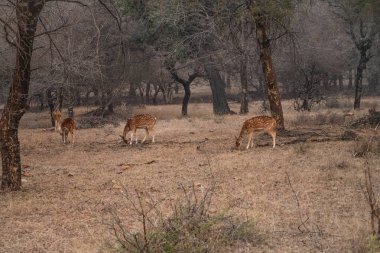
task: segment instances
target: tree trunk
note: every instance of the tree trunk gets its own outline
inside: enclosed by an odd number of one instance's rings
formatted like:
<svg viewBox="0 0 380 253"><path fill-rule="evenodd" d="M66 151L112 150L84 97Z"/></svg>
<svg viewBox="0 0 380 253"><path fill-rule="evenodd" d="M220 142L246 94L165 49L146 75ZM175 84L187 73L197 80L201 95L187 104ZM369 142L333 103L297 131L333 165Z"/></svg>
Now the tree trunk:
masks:
<svg viewBox="0 0 380 253"><path fill-rule="evenodd" d="M44 103L43 94L38 94L38 97L40 105L40 110L41 112L44 108Z"/></svg>
<svg viewBox="0 0 380 253"><path fill-rule="evenodd" d="M134 82L131 82L130 85L129 92L129 96L134 97L136 96L136 88Z"/></svg>
<svg viewBox="0 0 380 253"><path fill-rule="evenodd" d="M70 118L74 118L74 112L75 94L76 93L75 89L71 88L72 89L66 89L66 95L65 93L67 100L68 105L67 111L68 109L68 117Z"/></svg>
<svg viewBox="0 0 380 253"><path fill-rule="evenodd" d="M179 86L177 82L174 87L175 94L179 94Z"/></svg>
<svg viewBox="0 0 380 253"><path fill-rule="evenodd" d="M249 112L248 103L248 85L247 66L247 60L246 56L242 56L242 58L240 62L240 69L241 89L241 99L240 114L246 114Z"/></svg>
<svg viewBox="0 0 380 253"><path fill-rule="evenodd" d="M169 65L168 64L167 69L170 73L173 79L174 80L179 83L181 83L184 88L184 93L185 91L184 97L182 103L182 116L187 116L188 114L188 104L190 99L191 93L190 86L191 84L195 79L198 75L197 69L196 71L195 69L191 75L190 74L187 80L180 78L177 73L175 69L174 70L174 65Z"/></svg>
<svg viewBox="0 0 380 253"><path fill-rule="evenodd" d="M99 106L101 103L101 99L99 94L99 90L98 88L94 88L94 94L95 100L94 104L95 106Z"/></svg>
<svg viewBox="0 0 380 253"><path fill-rule="evenodd" d="M33 51L33 47L34 37L37 25L38 17L43 7L45 1L39 0L30 1L24 0L16 1L16 11L18 32L17 35L17 41L16 64L12 79L9 95L0 122L0 134L2 162L2 172L1 189L6 190L20 190L21 186L21 168L20 147L18 137L18 132L19 122L25 112L30 82L30 64Z"/></svg>
<svg viewBox="0 0 380 253"><path fill-rule="evenodd" d="M309 111L310 111L309 102L308 98L306 96L303 100L302 105L302 110Z"/></svg>
<svg viewBox="0 0 380 253"><path fill-rule="evenodd" d="M62 87L61 86L58 90L58 99L57 104L59 111L62 111L63 100L64 96L63 94L64 92L64 88Z"/></svg>
<svg viewBox="0 0 380 253"><path fill-rule="evenodd" d="M51 118L52 126L55 127L55 121L53 117L53 111L57 109L59 109L59 104L58 97L59 97L57 89L54 87L49 87L46 92L47 102L49 107Z"/></svg>
<svg viewBox="0 0 380 253"><path fill-rule="evenodd" d="M360 51L360 55L361 55L358 66L357 65L357 70L355 78L355 93L354 108L355 110L360 109L360 105L362 92L362 86L363 72L366 67L366 63L367 63L369 59L366 55L367 54L367 50L366 48L362 48Z"/></svg>
<svg viewBox="0 0 380 253"><path fill-rule="evenodd" d="M265 83L261 74L260 73L258 77L259 87L259 91L260 99L261 97L264 101L265 99L265 89L266 91Z"/></svg>
<svg viewBox="0 0 380 253"><path fill-rule="evenodd" d="M339 91L343 91L343 78L342 74L339 74L338 78L339 84Z"/></svg>
<svg viewBox="0 0 380 253"><path fill-rule="evenodd" d="M352 80L353 82L352 74L352 69L350 69L348 75L349 82L348 83L348 89L351 90L353 85L353 84Z"/></svg>
<svg viewBox="0 0 380 253"><path fill-rule="evenodd" d="M209 66L205 66L205 70L210 83L212 93L213 101L213 110L214 114L219 115L228 114L231 112L228 104L227 101L224 86L225 88L225 86L218 70L217 70L213 67Z"/></svg>
<svg viewBox="0 0 380 253"><path fill-rule="evenodd" d="M149 83L147 83L146 89L145 94L146 92L145 98L145 102L148 104L150 100L150 88L151 84Z"/></svg>
<svg viewBox="0 0 380 253"><path fill-rule="evenodd" d="M114 106L112 102L110 102L107 106L107 111L112 114L113 112L114 114Z"/></svg>
<svg viewBox="0 0 380 253"><path fill-rule="evenodd" d="M328 91L329 89L328 85L329 87L328 75L325 75L323 78L323 86L325 91Z"/></svg>
<svg viewBox="0 0 380 253"><path fill-rule="evenodd" d="M338 90L337 86L338 87L337 77L334 75L332 78L332 82L333 90L334 92Z"/></svg>
<svg viewBox="0 0 380 253"><path fill-rule="evenodd" d="M85 98L85 99L84 103L87 107L89 103L89 99L91 91L87 90L86 89Z"/></svg>
<svg viewBox="0 0 380 253"><path fill-rule="evenodd" d="M191 93L190 87L190 83L185 83L187 84L183 84L185 94L182 102L182 116L187 116L188 114L188 104L190 99Z"/></svg>
<svg viewBox="0 0 380 253"><path fill-rule="evenodd" d="M273 65L271 55L270 39L269 38L267 32L268 23L265 17L261 15L256 18L256 23L257 41L259 46L260 52L260 59L262 66L265 79L267 84L268 92L268 98L270 105L271 114L277 120L278 129L284 129L284 121L280 95L278 87L276 74Z"/></svg>
<svg viewBox="0 0 380 253"><path fill-rule="evenodd" d="M227 72L226 77L226 88L229 92L231 89L231 77Z"/></svg>
<svg viewBox="0 0 380 253"><path fill-rule="evenodd" d="M76 106L80 106L82 101L81 100L81 93L79 89L74 90L76 91L75 94L75 104Z"/></svg>
<svg viewBox="0 0 380 253"><path fill-rule="evenodd" d="M378 73L372 73L369 78L368 83L369 88L368 86L370 92L375 92L376 90L377 84L379 80Z"/></svg>
<svg viewBox="0 0 380 253"><path fill-rule="evenodd" d="M162 93L163 99L165 104L168 104L167 94L165 90L162 85L159 85L159 91L163 92Z"/></svg>
<svg viewBox="0 0 380 253"><path fill-rule="evenodd" d="M362 92L362 82L363 72L364 68L359 64L355 78L355 93L354 108L355 110L360 109L360 105Z"/></svg>
<svg viewBox="0 0 380 253"><path fill-rule="evenodd" d="M157 98L159 91L160 90L158 85L156 84L154 84L154 93L152 99L153 104L156 105L157 105Z"/></svg>

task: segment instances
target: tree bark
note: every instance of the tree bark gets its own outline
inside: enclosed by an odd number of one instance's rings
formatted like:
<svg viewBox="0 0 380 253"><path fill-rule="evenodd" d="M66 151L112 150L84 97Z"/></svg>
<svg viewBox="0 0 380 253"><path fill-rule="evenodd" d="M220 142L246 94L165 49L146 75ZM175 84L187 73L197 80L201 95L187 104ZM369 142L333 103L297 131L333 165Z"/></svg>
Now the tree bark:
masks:
<svg viewBox="0 0 380 253"><path fill-rule="evenodd" d="M31 71L30 66L33 49L34 36L36 31L38 18L44 5L45 1L41 0L18 0L16 4L17 28L18 26L17 41L16 64L12 79L9 95L0 122L0 134L2 162L2 172L1 189L6 190L21 190L21 167L20 148L18 136L18 131L19 123L25 111L29 88Z"/></svg>
<svg viewBox="0 0 380 253"><path fill-rule="evenodd" d="M228 91L231 90L231 77L227 72L226 77L226 88Z"/></svg>
<svg viewBox="0 0 380 253"><path fill-rule="evenodd" d="M240 62L240 69L241 89L241 99L240 114L246 114L249 112L248 103L248 85L247 66L247 60L246 56L242 56L242 58Z"/></svg>
<svg viewBox="0 0 380 253"><path fill-rule="evenodd" d="M134 97L137 95L136 92L136 87L133 81L132 83L131 81L129 91L129 96Z"/></svg>
<svg viewBox="0 0 380 253"><path fill-rule="evenodd" d="M372 44L372 40L368 40L367 43L362 43L357 46L360 52L360 58L359 63L357 67L357 70L355 78L355 93L354 108L355 110L360 109L360 105L362 92L362 86L363 72L366 68L366 65L370 58L367 54L367 53L370 49Z"/></svg>
<svg viewBox="0 0 380 253"><path fill-rule="evenodd" d="M362 84L363 72L366 67L366 63L362 56L361 57L359 64L357 68L357 72L355 78L355 93L354 108L355 110L360 109L360 105L362 92Z"/></svg>
<svg viewBox="0 0 380 253"><path fill-rule="evenodd" d="M349 82L348 83L348 89L351 90L353 85L353 84L352 80L353 82L352 74L352 69L350 69L348 75Z"/></svg>
<svg viewBox="0 0 380 253"><path fill-rule="evenodd" d="M55 126L55 121L53 117L53 114L54 110L59 110L61 111L63 100L63 88L60 88L58 89L54 87L49 87L46 92L47 102L49 107L51 118L52 126L56 127Z"/></svg>
<svg viewBox="0 0 380 253"><path fill-rule="evenodd" d="M339 74L338 78L339 84L339 90L342 91L343 91L343 78L342 74Z"/></svg>
<svg viewBox="0 0 380 253"><path fill-rule="evenodd" d="M101 100L99 92L99 88L94 88L94 94L95 100L94 105L97 106L101 105Z"/></svg>
<svg viewBox="0 0 380 253"><path fill-rule="evenodd" d="M68 105L67 111L68 109L68 117L70 118L74 118L74 110L75 94L76 93L75 89L71 88L72 89L66 89L66 95L65 93L67 100Z"/></svg>
<svg viewBox="0 0 380 253"><path fill-rule="evenodd" d="M260 15L255 19L256 26L257 40L260 51L260 59L262 66L265 79L267 84L268 92L268 99L270 103L270 108L272 116L277 120L278 129L285 129L284 123L283 112L281 103L281 99L278 87L276 74L273 65L271 55L271 51L270 40L267 33L268 22L264 16Z"/></svg>
<svg viewBox="0 0 380 253"><path fill-rule="evenodd" d="M374 92L376 91L376 88L378 84L379 80L379 75L378 73L375 73L371 74L369 79L368 81L369 91Z"/></svg>
<svg viewBox="0 0 380 253"><path fill-rule="evenodd" d="M188 114L188 104L190 99L191 93L190 87L191 83L195 80L196 77L198 77L198 73L195 69L191 75L189 73L189 76L187 80L180 78L177 73L173 66L168 65L167 68L171 75L174 80L179 83L182 84L185 93L184 96L182 103L182 111L181 109L182 116L187 116Z"/></svg>
<svg viewBox="0 0 380 253"><path fill-rule="evenodd" d="M185 84L187 85L183 85L185 94L184 93L184 97L182 103L182 108L181 113L182 111L182 116L187 116L188 114L188 105L190 98L191 95L190 84Z"/></svg>
<svg viewBox="0 0 380 253"><path fill-rule="evenodd" d="M145 102L148 104L150 100L150 88L151 84L149 82L146 84L145 97Z"/></svg>
<svg viewBox="0 0 380 253"><path fill-rule="evenodd" d="M227 100L225 90L225 85L222 79L218 70L211 66L205 66L205 70L210 83L212 93L213 101L213 110L214 114L218 115L222 115L231 113L231 111L227 102Z"/></svg>
<svg viewBox="0 0 380 253"><path fill-rule="evenodd" d="M338 88L337 76L334 75L332 78L332 84L333 90L334 92L338 90L337 86Z"/></svg>

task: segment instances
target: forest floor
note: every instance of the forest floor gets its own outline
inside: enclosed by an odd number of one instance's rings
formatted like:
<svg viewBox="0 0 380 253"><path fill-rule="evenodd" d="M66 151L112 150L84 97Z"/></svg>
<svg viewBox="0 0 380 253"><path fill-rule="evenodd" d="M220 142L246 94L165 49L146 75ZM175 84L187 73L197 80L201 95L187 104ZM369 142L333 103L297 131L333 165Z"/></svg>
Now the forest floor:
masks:
<svg viewBox="0 0 380 253"><path fill-rule="evenodd" d="M110 210L117 210L121 219L131 230L139 228L139 222L129 203L136 190L162 203L169 203L181 195L182 187L195 187L195 191L202 191L215 181L217 185L211 204L212 211L227 210L235 215L253 219L263 240L256 244L240 244L229 252L354 252L367 243L370 232L370 210L365 196L364 168L369 165L372 171L375 192L380 194L380 155L367 158L354 157L356 141L342 139L346 131L353 131L364 138L379 136L379 131L372 128L350 129L345 126L349 120L342 115L349 110L352 101L342 99L332 106L320 105L311 112L294 112L290 100L284 103L287 132L278 136L276 149L271 149L271 137L260 133L255 140L257 146L248 150L244 149L244 143L240 150L234 149L234 143L244 120L260 114L259 103L251 103L249 115L212 116L212 104L189 104L189 118L180 118L180 105L165 105L136 108L133 113L151 113L157 116L156 143L125 145L120 139L124 126L124 122L117 126L107 125L101 128L81 129L77 131L75 144L64 145L58 133L48 130L50 122L48 112L28 113L22 119L20 132L23 179L22 191L0 194L0 252L110 252L109 245L115 243L111 227L113 220ZM369 108L375 105L379 108L380 102L374 98L364 98L363 109L355 114L354 119L366 114ZM76 112L77 118L89 110L80 107ZM239 105L231 102L232 109L238 111ZM123 193L124 189L131 194L127 198ZM139 139L143 137L143 131L138 131ZM118 113L123 115L123 108L118 108Z"/></svg>

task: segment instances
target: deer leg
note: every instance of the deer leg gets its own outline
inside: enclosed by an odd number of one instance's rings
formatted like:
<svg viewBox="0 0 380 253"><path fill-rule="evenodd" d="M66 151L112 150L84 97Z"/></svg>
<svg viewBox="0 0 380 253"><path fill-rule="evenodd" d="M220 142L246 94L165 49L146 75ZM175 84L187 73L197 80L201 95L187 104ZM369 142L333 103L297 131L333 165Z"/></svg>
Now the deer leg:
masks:
<svg viewBox="0 0 380 253"><path fill-rule="evenodd" d="M271 137L272 135L273 143L273 150L275 148L276 144L276 132L272 132Z"/></svg>
<svg viewBox="0 0 380 253"><path fill-rule="evenodd" d="M255 132L252 132L251 143L251 148L253 148L254 144L254 140Z"/></svg>
<svg viewBox="0 0 380 253"><path fill-rule="evenodd" d="M137 145L138 141L138 137L136 133L136 131L134 132L135 138L135 142Z"/></svg>
<svg viewBox="0 0 380 253"><path fill-rule="evenodd" d="M72 137L72 143L74 144L75 139L74 134L74 132L71 133Z"/></svg>
<svg viewBox="0 0 380 253"><path fill-rule="evenodd" d="M273 148L274 150L276 143L276 139L275 141L276 137L276 132L272 130L269 130L268 132L269 136L270 134L272 138Z"/></svg>
<svg viewBox="0 0 380 253"><path fill-rule="evenodd" d="M133 131L131 132L130 141L130 145L132 145L133 137Z"/></svg>
<svg viewBox="0 0 380 253"><path fill-rule="evenodd" d="M253 132L249 134L248 143L246 149L248 149L252 141L253 144Z"/></svg>
<svg viewBox="0 0 380 253"><path fill-rule="evenodd" d="M144 143L147 137L148 135L149 137L149 132L147 128L145 128L145 135L142 141L142 143Z"/></svg>
<svg viewBox="0 0 380 253"><path fill-rule="evenodd" d="M152 132L152 143L156 142L155 141L155 132L153 128L151 129L150 130L151 134Z"/></svg>

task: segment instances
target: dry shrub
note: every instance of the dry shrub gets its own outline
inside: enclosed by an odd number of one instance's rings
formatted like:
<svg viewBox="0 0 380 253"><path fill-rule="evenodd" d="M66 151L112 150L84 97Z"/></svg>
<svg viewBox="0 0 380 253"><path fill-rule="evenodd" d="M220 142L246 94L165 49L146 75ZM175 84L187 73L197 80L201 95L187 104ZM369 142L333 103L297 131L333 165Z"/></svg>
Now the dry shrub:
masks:
<svg viewBox="0 0 380 253"><path fill-rule="evenodd" d="M239 242L248 243L259 243L263 238L258 234L255 223L249 219L242 219L229 215L225 212L214 214L210 212L210 208L212 197L214 193L214 186L206 190L201 194L196 192L194 185L190 191L183 187L181 197L176 200L171 204L170 213L168 217L163 214L157 204L150 201L145 201L143 197L140 193L136 192L137 200L132 201L134 212L138 214L141 225L141 229L136 232L128 231L118 216L114 215L114 223L112 228L117 240L117 246L112 248L117 252L134 252L138 253L157 252L221 252L227 247L235 244ZM131 201L130 196L127 200Z"/></svg>
<svg viewBox="0 0 380 253"><path fill-rule="evenodd" d="M376 236L372 235L368 240L366 249L367 249L366 253L376 253L380 252L380 243L378 239L377 240Z"/></svg>
<svg viewBox="0 0 380 253"><path fill-rule="evenodd" d="M349 100L344 100L336 98L328 98L326 101L325 106L326 108L331 109L336 109L351 108L353 103L353 102Z"/></svg>
<svg viewBox="0 0 380 253"><path fill-rule="evenodd" d="M311 145L310 144L306 142L303 142L299 145L295 146L294 150L295 152L295 153L303 155L307 153L311 148Z"/></svg>
<svg viewBox="0 0 380 253"><path fill-rule="evenodd" d="M335 165L336 168L341 169L346 169L350 167L350 164L346 161L337 161Z"/></svg>
<svg viewBox="0 0 380 253"><path fill-rule="evenodd" d="M371 231L371 235L369 238L366 236L362 236L360 240L353 245L354 246L352 251L356 253L376 253L380 252L380 240L379 242L380 234L380 210L378 202L378 194L374 192L374 187L372 177L371 167L369 165L368 159L366 159L365 164L365 184L366 192L365 190L367 201L371 211L370 213L371 219L370 227Z"/></svg>
<svg viewBox="0 0 380 253"><path fill-rule="evenodd" d="M380 111L376 111L375 107L368 110L368 115L366 115L356 120L352 123L351 122L350 126L355 128L368 126L373 127L376 129L380 126Z"/></svg>
<svg viewBox="0 0 380 253"><path fill-rule="evenodd" d="M314 125L315 122L313 117L311 115L302 113L300 114L298 114L295 119L292 123L294 125L299 125L303 126L308 125Z"/></svg>
<svg viewBox="0 0 380 253"><path fill-rule="evenodd" d="M363 137L359 137L355 139L353 150L353 156L356 157L364 157L371 154L375 155L380 156L380 138L376 136L372 136L368 138Z"/></svg>
<svg viewBox="0 0 380 253"><path fill-rule="evenodd" d="M333 98L329 98L331 99L327 99L325 104L326 108L333 109L337 108L341 108L341 105L339 101L337 100L339 99Z"/></svg>
<svg viewBox="0 0 380 253"><path fill-rule="evenodd" d="M344 115L339 114L335 113L326 113L324 114L317 114L315 117L315 124L318 125L328 125L326 124L333 125L339 125L344 123Z"/></svg>
<svg viewBox="0 0 380 253"><path fill-rule="evenodd" d="M225 122L225 117L223 116L217 116L214 118L214 122L217 124L220 124Z"/></svg>
<svg viewBox="0 0 380 253"><path fill-rule="evenodd" d="M314 115L303 114L297 115L296 119L292 122L295 125L300 125L304 126L307 125L311 126L318 125L340 125L344 124L345 120L344 115L335 113L328 112L326 113L319 113L313 116Z"/></svg>
<svg viewBox="0 0 380 253"><path fill-rule="evenodd" d="M376 253L380 252L380 244L376 237L376 236L371 235L373 236L357 239L359 240L352 241L352 252L355 253Z"/></svg>
<svg viewBox="0 0 380 253"><path fill-rule="evenodd" d="M78 128L83 129L93 128L97 128L102 127L106 125L112 125L116 128L119 124L120 119L116 117L109 117L105 118L96 116L84 116L86 117L81 117L78 121Z"/></svg>

